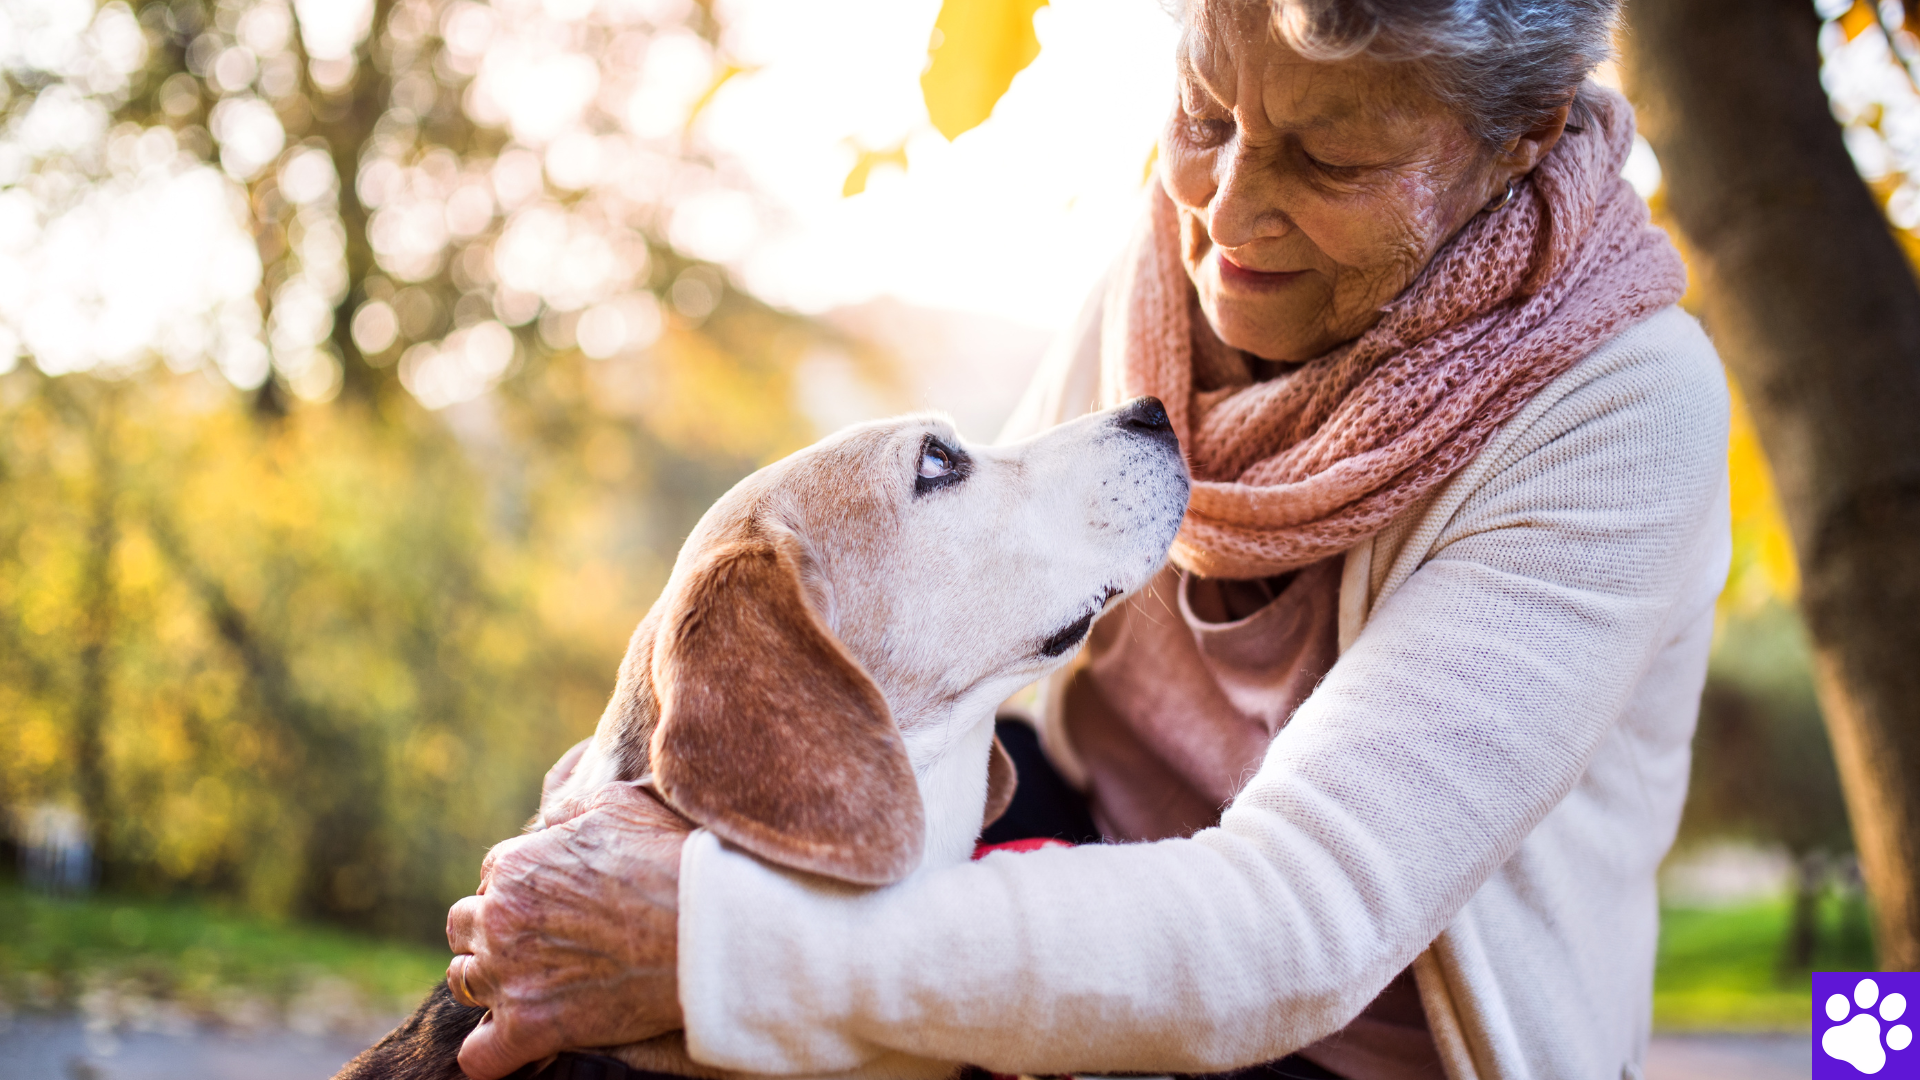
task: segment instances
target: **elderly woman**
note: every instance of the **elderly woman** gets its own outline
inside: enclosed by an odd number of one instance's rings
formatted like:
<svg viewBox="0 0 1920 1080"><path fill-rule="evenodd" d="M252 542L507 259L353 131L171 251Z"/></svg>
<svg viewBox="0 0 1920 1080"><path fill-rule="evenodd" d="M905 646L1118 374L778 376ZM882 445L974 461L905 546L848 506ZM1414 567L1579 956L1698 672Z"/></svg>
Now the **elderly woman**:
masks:
<svg viewBox="0 0 1920 1080"><path fill-rule="evenodd" d="M608 799L569 828L515 842L487 894L454 910L455 971L495 1010L461 1060L483 1078L565 1045L611 1044L682 1026L695 1059L731 1070L793 1074L939 1075L935 1061L969 1061L1001 1073L1123 1072L1368 1078L1638 1077L1646 1044L1657 921L1655 870L1675 833L1717 594L1727 562L1724 383L1711 344L1675 304L1685 288L1682 262L1618 172L1633 140L1629 107L1587 78L1608 49L1614 0L1191 0L1179 54L1180 92L1160 145L1159 177L1135 244L1021 406L1017 435L1094 404L1151 392L1165 401L1196 477L1189 517L1156 586L1104 618L1080 662L1046 689L1040 724L1048 758L1082 790L1108 839L1133 841L983 860L863 894L769 867L631 797Z"/></svg>

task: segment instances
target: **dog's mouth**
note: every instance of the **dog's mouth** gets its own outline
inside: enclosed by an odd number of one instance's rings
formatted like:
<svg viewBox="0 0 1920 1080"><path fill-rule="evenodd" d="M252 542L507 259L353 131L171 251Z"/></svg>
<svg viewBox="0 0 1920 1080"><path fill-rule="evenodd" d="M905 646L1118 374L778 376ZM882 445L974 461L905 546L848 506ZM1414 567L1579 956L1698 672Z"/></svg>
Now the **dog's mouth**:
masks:
<svg viewBox="0 0 1920 1080"><path fill-rule="evenodd" d="M1079 645L1089 633L1093 619L1107 609L1116 598L1122 596L1125 590L1108 584L1094 603L1092 609L1044 641L1039 649L1042 656L1056 658Z"/></svg>
<svg viewBox="0 0 1920 1080"><path fill-rule="evenodd" d="M1086 636L1089 631L1095 612L1088 612L1044 641L1040 648L1041 655L1050 658L1057 658L1079 644Z"/></svg>

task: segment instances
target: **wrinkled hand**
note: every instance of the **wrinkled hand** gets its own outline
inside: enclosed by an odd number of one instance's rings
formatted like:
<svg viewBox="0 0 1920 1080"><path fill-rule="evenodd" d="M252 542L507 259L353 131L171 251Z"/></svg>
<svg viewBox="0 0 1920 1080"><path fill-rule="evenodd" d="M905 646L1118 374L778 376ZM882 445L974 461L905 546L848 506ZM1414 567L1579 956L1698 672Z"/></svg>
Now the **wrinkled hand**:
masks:
<svg viewBox="0 0 1920 1080"><path fill-rule="evenodd" d="M457 999L465 992L492 1011L466 1039L459 1056L460 1067L475 1080L496 1080L524 1064L569 1048L621 1045L682 1027L676 980L677 878L681 847L692 825L634 783L613 783L586 798L556 805L546 815L552 827L498 844L486 857L479 894L459 901L449 912L448 939L455 956L447 976Z"/></svg>

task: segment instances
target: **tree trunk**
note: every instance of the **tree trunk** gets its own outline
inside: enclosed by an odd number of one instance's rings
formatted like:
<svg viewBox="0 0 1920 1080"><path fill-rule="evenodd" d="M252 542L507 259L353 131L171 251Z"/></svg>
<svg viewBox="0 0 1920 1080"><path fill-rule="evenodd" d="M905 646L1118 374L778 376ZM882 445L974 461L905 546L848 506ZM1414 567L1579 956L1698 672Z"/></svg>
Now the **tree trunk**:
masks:
<svg viewBox="0 0 1920 1080"><path fill-rule="evenodd" d="M73 715L73 762L77 792L92 842L95 865L104 871L113 867L113 819L104 732L110 707L112 674L110 649L118 603L113 558L118 539L117 502L119 494L114 439L118 397L116 388L105 387L87 416L93 468L93 488L81 586L82 627L78 659L79 677Z"/></svg>
<svg viewBox="0 0 1920 1080"><path fill-rule="evenodd" d="M1668 206L1685 239L1704 301L1705 322L1752 408L1793 539L1803 579L1801 604L1814 642L1816 675L1867 885L1876 902L1880 960L1887 969L1920 969L1920 722L1920 286L1875 201L1856 173L1820 82L1816 12L1803 0L1630 0L1623 71L1643 129L1665 168Z"/></svg>
<svg viewBox="0 0 1920 1080"><path fill-rule="evenodd" d="M1828 859L1823 851L1794 852L1793 861L1793 899L1790 924L1781 965L1784 974L1790 977L1798 976L1812 967L1818 942L1819 900L1828 880Z"/></svg>

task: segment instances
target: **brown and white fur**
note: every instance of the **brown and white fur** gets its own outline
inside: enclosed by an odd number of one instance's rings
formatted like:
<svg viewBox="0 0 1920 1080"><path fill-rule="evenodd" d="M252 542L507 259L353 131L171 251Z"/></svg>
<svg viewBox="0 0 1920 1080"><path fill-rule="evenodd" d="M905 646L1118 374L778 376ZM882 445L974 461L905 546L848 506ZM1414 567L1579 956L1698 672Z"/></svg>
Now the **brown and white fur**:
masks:
<svg viewBox="0 0 1920 1080"><path fill-rule="evenodd" d="M691 533L661 596L634 635L592 744L558 797L586 794L609 782L647 777L669 805L719 837L774 864L875 887L969 858L979 833L1012 799L1013 768L992 734L996 707L1010 694L1067 661L1101 611L1146 583L1163 561L1186 508L1189 475L1160 403L1142 398L1007 446L971 447L939 416L919 415L853 427L748 476L714 505ZM482 1013L456 1005L441 989L404 1026L342 1070L341 1077L458 1077L453 1053ZM720 1075L689 1060L674 1035L609 1052L637 1068L699 1076Z"/></svg>

